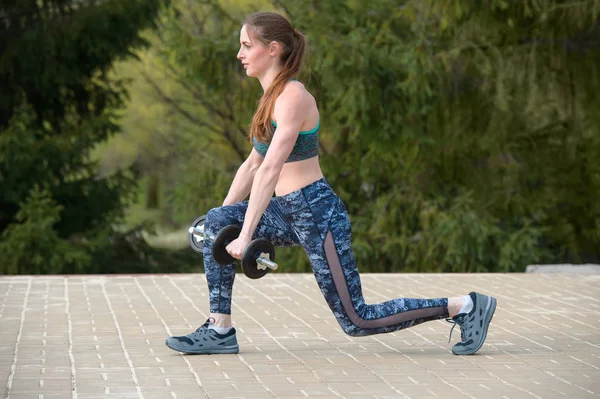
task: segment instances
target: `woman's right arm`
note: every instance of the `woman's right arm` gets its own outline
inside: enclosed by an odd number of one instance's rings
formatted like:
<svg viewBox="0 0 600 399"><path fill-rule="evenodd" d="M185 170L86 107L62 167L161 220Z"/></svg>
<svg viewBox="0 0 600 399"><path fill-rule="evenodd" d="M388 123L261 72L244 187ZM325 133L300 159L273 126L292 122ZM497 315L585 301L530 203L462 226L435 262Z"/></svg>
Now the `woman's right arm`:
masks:
<svg viewBox="0 0 600 399"><path fill-rule="evenodd" d="M252 149L251 153L245 161L239 167L233 180L228 193L223 203L223 206L237 203L243 200L247 197L251 190L255 174L264 159L264 158L257 153L255 149Z"/></svg>

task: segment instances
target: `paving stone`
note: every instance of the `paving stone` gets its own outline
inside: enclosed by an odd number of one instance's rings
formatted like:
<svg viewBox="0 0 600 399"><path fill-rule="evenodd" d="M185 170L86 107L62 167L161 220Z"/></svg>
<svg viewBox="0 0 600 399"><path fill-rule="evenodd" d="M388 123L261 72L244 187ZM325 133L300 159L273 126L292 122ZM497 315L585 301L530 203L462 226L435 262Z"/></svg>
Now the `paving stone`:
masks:
<svg viewBox="0 0 600 399"><path fill-rule="evenodd" d="M56 276L0 276L0 380L5 381L4 398L147 398L368 398L600 398L600 275L571 273L475 274L365 274L361 276L366 302L376 303L397 297L445 297L465 294L473 290L496 296L499 304L485 345L476 355L462 357L451 355L451 347L460 337L458 329L448 344L450 325L442 320L426 323L403 331L367 337L346 337L324 301L312 275L273 273L257 281L238 276L234 290L233 318L241 348L239 355L184 356L164 346L166 336L188 334L207 319L208 298L204 274Z"/></svg>

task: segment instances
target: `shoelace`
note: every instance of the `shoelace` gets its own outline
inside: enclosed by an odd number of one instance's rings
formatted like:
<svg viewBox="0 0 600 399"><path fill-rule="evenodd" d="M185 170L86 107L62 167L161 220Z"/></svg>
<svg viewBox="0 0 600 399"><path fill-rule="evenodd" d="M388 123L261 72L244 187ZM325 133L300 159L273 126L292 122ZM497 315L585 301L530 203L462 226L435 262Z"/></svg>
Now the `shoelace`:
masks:
<svg viewBox="0 0 600 399"><path fill-rule="evenodd" d="M457 324L458 326L459 324L461 331L461 342L465 342L465 333L466 333L464 325L464 320L466 316L467 315L459 315L454 317L457 319L450 318L446 318L445 320L453 325L450 331L450 335L448 343L450 343L453 331Z"/></svg>
<svg viewBox="0 0 600 399"><path fill-rule="evenodd" d="M204 324L196 329L193 334L196 336L200 336L201 337L207 334L209 330L208 328L210 323L211 324L214 323L214 319L213 318L209 318Z"/></svg>
<svg viewBox="0 0 600 399"><path fill-rule="evenodd" d="M204 325L196 329L193 334L194 338L199 338L203 337L207 334L208 330L209 329L204 326L206 325Z"/></svg>

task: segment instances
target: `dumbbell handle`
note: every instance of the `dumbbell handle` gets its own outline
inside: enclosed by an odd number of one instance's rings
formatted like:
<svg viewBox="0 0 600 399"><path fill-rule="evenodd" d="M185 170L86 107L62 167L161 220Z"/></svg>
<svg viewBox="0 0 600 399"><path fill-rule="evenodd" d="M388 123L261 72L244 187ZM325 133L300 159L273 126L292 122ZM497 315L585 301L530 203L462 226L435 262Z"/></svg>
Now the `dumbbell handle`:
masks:
<svg viewBox="0 0 600 399"><path fill-rule="evenodd" d="M261 270L266 270L267 268L271 270L278 270L278 265L274 262L269 259L269 254L263 253L256 260L257 268ZM201 229L195 226L191 226L187 231L191 234L199 235L203 238L205 236L214 241L216 236L205 233L204 229Z"/></svg>
<svg viewBox="0 0 600 399"><path fill-rule="evenodd" d="M188 230L189 233L192 234L199 235L203 237L205 236L214 241L215 240L215 236L204 232L204 230L199 228L195 226L191 226Z"/></svg>
<svg viewBox="0 0 600 399"><path fill-rule="evenodd" d="M266 270L267 268L273 270L277 270L278 266L277 263L274 262L269 259L268 254L262 253L261 256L256 259L257 267L260 270Z"/></svg>

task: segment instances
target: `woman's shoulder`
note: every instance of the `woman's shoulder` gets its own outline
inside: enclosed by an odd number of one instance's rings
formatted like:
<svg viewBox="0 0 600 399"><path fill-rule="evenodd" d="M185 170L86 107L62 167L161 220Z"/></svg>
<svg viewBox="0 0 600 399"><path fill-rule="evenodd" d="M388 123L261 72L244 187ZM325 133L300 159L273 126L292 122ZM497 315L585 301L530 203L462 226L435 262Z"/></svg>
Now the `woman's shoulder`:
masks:
<svg viewBox="0 0 600 399"><path fill-rule="evenodd" d="M313 96L308 90L303 83L297 80L290 80L285 86L282 92L278 98L278 102L280 100L287 102L291 101L297 103L304 105L316 104Z"/></svg>

